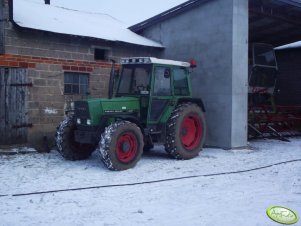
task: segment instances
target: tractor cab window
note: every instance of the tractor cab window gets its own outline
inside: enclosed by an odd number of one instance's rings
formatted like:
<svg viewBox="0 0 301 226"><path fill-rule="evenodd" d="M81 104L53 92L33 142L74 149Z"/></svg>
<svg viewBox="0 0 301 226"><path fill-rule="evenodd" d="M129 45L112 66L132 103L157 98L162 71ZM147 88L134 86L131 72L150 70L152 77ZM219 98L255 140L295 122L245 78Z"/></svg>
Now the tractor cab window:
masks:
<svg viewBox="0 0 301 226"><path fill-rule="evenodd" d="M174 72L174 94L180 96L185 96L189 95L189 90L187 78L187 72L185 68L175 68L173 72Z"/></svg>
<svg viewBox="0 0 301 226"><path fill-rule="evenodd" d="M267 66L272 67L276 67L277 63L276 62L275 53L273 47L269 45L259 44L253 46L254 62L252 62L256 65Z"/></svg>
<svg viewBox="0 0 301 226"><path fill-rule="evenodd" d="M170 68L164 67L156 67L155 70L155 78L154 89L154 93L152 93L156 96L170 96L171 94L171 87L170 82L171 76L171 72Z"/></svg>
<svg viewBox="0 0 301 226"><path fill-rule="evenodd" d="M121 73L119 85L117 93L118 95L131 94L129 95L142 94L149 94L149 82L150 78L151 66L149 65L124 65Z"/></svg>

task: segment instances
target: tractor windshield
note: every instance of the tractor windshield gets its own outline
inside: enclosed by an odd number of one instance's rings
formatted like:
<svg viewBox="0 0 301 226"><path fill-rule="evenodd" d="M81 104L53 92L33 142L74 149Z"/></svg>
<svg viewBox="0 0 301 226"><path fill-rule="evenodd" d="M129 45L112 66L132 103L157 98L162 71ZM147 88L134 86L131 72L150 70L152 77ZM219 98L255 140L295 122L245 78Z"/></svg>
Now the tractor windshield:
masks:
<svg viewBox="0 0 301 226"><path fill-rule="evenodd" d="M134 95L149 94L150 88L149 84L150 82L151 65L135 64L131 65L123 65L118 88L117 90L117 94L118 96L125 95Z"/></svg>

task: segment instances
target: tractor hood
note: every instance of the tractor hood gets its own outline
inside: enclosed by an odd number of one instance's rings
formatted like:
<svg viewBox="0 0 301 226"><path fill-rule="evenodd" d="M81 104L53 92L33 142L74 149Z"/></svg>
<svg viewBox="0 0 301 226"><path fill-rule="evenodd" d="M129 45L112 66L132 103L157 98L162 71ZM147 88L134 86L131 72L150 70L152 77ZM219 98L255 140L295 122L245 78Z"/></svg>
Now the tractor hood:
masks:
<svg viewBox="0 0 301 226"><path fill-rule="evenodd" d="M100 99L92 99L81 101L74 101L75 118L80 118L82 123L90 119L89 124L93 126L99 125L100 121L102 115L113 115L111 116L126 114L131 114L138 113L140 108L139 103L139 98L133 97L122 97L109 99L104 98Z"/></svg>
<svg viewBox="0 0 301 226"><path fill-rule="evenodd" d="M119 97L121 98L105 99L101 99L101 103L102 107L104 113L131 113L136 112L139 108L139 99L135 97Z"/></svg>

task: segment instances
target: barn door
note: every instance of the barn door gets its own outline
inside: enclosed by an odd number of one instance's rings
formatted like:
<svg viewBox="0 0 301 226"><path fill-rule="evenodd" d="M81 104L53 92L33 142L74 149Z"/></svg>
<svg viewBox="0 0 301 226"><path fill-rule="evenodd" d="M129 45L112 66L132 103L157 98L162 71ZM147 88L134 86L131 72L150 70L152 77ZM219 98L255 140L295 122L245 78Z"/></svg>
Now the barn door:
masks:
<svg viewBox="0 0 301 226"><path fill-rule="evenodd" d="M14 68L0 68L0 145L18 144L27 143L27 128L28 126L26 110L25 106L26 102L26 96L28 83L27 82L27 73L26 69Z"/></svg>

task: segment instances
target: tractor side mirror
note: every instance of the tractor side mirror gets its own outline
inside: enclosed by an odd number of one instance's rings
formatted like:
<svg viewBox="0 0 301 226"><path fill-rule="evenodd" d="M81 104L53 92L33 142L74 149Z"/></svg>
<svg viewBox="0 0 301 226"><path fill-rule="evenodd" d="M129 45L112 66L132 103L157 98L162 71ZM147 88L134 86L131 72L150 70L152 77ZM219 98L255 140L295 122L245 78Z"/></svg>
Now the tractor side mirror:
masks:
<svg viewBox="0 0 301 226"><path fill-rule="evenodd" d="M164 78L166 78L166 79L170 78L170 69L165 69L164 74Z"/></svg>

